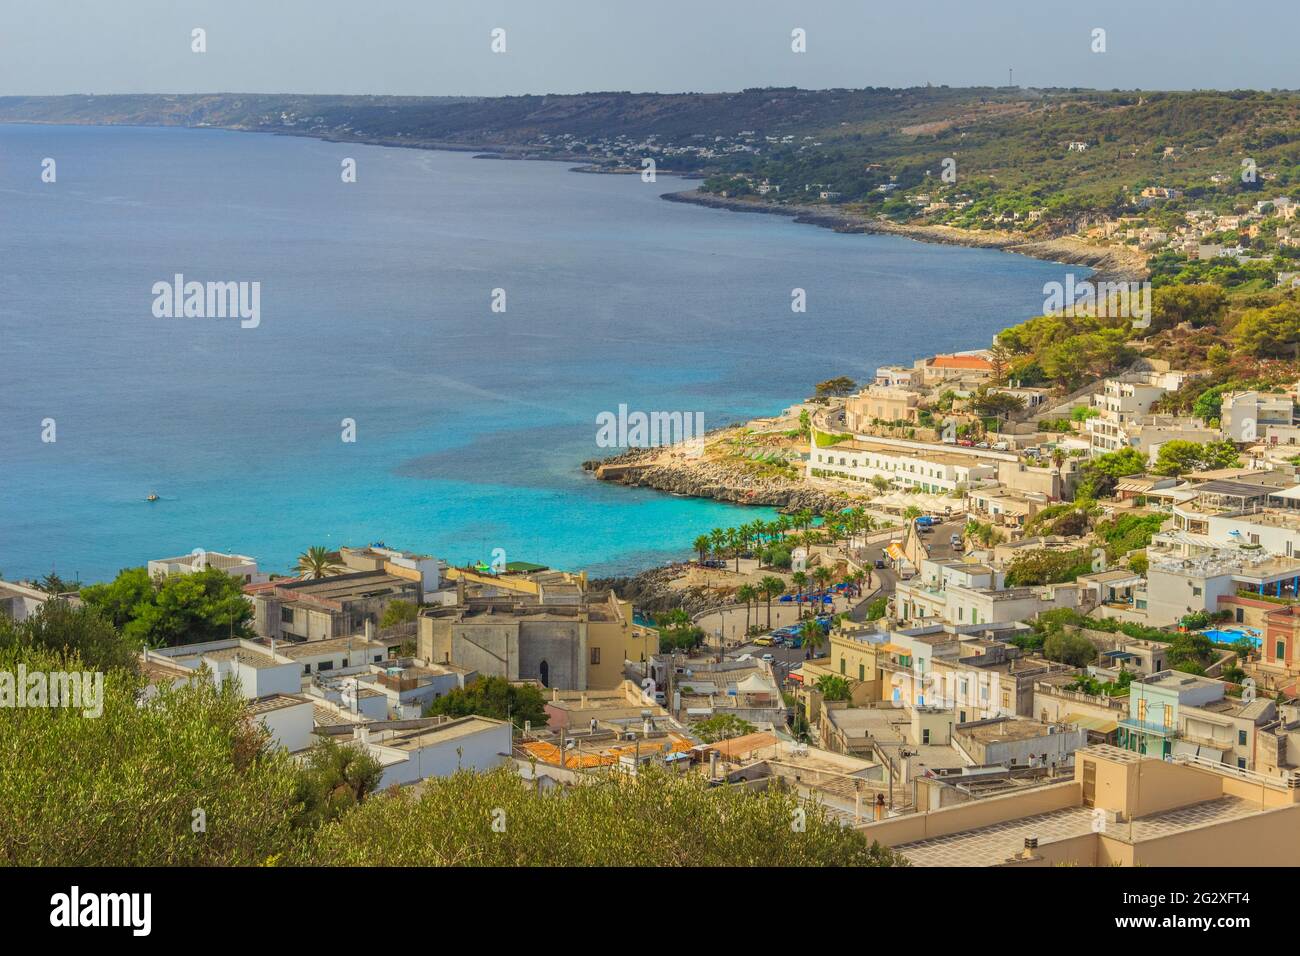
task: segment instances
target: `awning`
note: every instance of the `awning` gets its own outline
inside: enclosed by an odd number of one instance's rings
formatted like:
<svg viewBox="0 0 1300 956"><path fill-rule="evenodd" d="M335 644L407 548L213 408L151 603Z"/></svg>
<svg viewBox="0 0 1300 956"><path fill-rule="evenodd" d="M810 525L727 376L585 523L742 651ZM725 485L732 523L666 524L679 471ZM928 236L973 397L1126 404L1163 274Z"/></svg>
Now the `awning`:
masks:
<svg viewBox="0 0 1300 956"><path fill-rule="evenodd" d="M1152 489L1154 483L1151 479L1129 480L1120 479L1115 486L1118 491L1138 492L1139 493L1148 491Z"/></svg>
<svg viewBox="0 0 1300 956"><path fill-rule="evenodd" d="M905 559L905 554L900 544L896 542L892 542L884 549L892 560L899 561Z"/></svg>
<svg viewBox="0 0 1300 956"><path fill-rule="evenodd" d="M1271 493L1271 497L1293 500L1300 500L1300 484Z"/></svg>
<svg viewBox="0 0 1300 956"><path fill-rule="evenodd" d="M1103 718L1075 713L1066 714L1060 721L1063 723L1076 725L1082 729L1104 735L1108 735L1117 731L1118 723L1114 720L1108 720Z"/></svg>

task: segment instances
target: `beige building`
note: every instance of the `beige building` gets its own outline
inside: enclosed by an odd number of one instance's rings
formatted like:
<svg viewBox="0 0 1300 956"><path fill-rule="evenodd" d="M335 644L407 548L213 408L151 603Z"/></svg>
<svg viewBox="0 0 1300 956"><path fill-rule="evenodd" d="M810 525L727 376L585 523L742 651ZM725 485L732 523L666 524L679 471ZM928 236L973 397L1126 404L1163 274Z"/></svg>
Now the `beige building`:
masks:
<svg viewBox="0 0 1300 956"><path fill-rule="evenodd" d="M847 400L845 408L846 427L857 433L865 432L873 422L917 422L919 397L916 392L901 388L893 388L872 385Z"/></svg>
<svg viewBox="0 0 1300 956"><path fill-rule="evenodd" d="M626 661L644 665L658 650L658 632L633 622L631 605L610 592L597 595L587 590L585 577L557 572L546 572L517 578L491 578L491 594L474 596L468 593L471 575L461 571L458 577L458 597L453 604L422 609L418 630L419 657L432 662L453 664L486 675L516 680L533 679L548 687L577 690L617 688L624 679Z"/></svg>
<svg viewBox="0 0 1300 956"><path fill-rule="evenodd" d="M1300 788L1294 775L1273 777L1220 765L1209 766L1187 759L1163 761L1100 744L1075 752L1074 779L926 812L899 816L858 827L864 835L894 849L916 866L1291 866L1300 837Z"/></svg>

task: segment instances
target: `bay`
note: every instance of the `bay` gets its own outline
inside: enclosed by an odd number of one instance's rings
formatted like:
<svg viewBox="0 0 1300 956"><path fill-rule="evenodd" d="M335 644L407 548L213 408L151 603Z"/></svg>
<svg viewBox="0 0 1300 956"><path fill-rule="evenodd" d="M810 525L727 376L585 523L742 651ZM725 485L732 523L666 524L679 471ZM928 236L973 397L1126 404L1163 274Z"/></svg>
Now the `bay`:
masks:
<svg viewBox="0 0 1300 956"><path fill-rule="evenodd" d="M691 185L673 178L581 174L562 163L483 160L469 154L375 147L217 130L0 125L0 573L10 580L47 573L100 581L129 566L199 548L252 554L269 570L286 571L303 548L383 541L466 564L504 549L508 558L606 574L627 573L685 554L700 532L773 513L599 484L579 469L582 460L610 453L596 446L596 415L618 410L702 412L708 428L780 410L835 374L868 380L877 365L987 345L995 331L1042 310L1042 285L1068 268L993 251L926 245L897 237L842 235L772 216L744 215L662 201L659 195ZM153 286L180 273L188 280L260 282L260 325L242 329L237 319L155 318ZM790 311L794 288L807 290L807 313ZM41 161L56 160L57 182L40 181ZM357 183L342 182L343 159L357 160ZM506 312L491 311L493 289L505 289ZM341 441L344 418L355 421L356 442ZM57 441L41 441L44 420L54 419Z"/></svg>

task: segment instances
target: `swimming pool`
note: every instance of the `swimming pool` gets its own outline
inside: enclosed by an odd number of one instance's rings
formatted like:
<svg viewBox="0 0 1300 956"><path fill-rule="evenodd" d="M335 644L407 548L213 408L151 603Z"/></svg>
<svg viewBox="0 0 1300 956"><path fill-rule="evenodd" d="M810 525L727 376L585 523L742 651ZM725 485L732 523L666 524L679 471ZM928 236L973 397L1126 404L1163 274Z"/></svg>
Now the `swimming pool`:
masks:
<svg viewBox="0 0 1300 956"><path fill-rule="evenodd" d="M1202 632L1214 642L1222 644L1233 644L1245 638L1252 646L1257 648L1262 646L1262 637L1244 630L1230 630L1208 629Z"/></svg>

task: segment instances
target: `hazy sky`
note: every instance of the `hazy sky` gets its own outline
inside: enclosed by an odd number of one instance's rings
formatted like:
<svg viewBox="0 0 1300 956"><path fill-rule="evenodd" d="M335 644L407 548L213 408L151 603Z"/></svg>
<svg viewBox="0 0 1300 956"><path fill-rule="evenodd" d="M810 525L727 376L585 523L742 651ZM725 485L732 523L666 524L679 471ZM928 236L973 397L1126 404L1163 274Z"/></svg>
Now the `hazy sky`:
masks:
<svg viewBox="0 0 1300 956"><path fill-rule="evenodd" d="M1300 0L1252 0L1226 4L1209 0L855 0L496 0L0 0L0 95L87 92L262 92L496 95L534 92L734 90L754 86L832 87L1005 84L1011 66L1017 85L1110 88L1300 88ZM191 29L207 30L207 53L190 52ZM798 26L807 32L807 53L791 52L791 31ZM490 31L506 29L507 53L490 52ZM1106 29L1106 53L1091 52L1093 28Z"/></svg>

